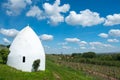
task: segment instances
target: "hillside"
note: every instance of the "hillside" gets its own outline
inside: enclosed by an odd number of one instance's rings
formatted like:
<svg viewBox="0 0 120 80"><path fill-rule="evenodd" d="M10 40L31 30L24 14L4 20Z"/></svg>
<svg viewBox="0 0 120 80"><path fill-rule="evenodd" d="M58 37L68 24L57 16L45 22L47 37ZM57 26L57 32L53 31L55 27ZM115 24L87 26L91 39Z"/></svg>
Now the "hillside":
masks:
<svg viewBox="0 0 120 80"><path fill-rule="evenodd" d="M4 64L3 65L1 59L0 61L0 80L96 80L82 72L78 71L68 67L62 66L58 64L56 64L52 56L48 55L47 54L46 60L47 58L46 63L46 69L45 71L33 72L31 73L27 72L23 72L10 67Z"/></svg>

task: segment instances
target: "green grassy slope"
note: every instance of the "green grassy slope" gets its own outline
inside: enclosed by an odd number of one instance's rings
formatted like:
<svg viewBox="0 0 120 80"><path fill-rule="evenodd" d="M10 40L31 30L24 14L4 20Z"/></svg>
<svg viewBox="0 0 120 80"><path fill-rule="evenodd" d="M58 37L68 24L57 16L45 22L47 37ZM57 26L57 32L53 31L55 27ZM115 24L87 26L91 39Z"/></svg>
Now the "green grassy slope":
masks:
<svg viewBox="0 0 120 80"><path fill-rule="evenodd" d="M61 66L55 63L54 62L52 58L53 57L47 56L46 65L46 70L44 71L34 72L28 73L30 72L23 72L12 68L4 64L0 64L0 80L96 80L92 78L93 77L88 76L83 73L79 71L77 71L67 67Z"/></svg>

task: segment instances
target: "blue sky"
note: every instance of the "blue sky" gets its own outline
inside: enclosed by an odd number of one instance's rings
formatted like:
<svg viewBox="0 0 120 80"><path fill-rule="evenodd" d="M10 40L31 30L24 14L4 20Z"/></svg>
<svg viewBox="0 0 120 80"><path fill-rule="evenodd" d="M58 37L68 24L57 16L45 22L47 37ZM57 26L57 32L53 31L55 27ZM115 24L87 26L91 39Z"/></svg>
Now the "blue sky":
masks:
<svg viewBox="0 0 120 80"><path fill-rule="evenodd" d="M120 0L99 0L101 1L95 0L1 0L0 5L0 44L4 44L6 45L12 43L13 40L20 30L27 26L29 24L32 29L34 30L41 40L45 49L46 54L47 53L67 53L69 54L75 52L82 52L93 51L98 53L109 52L120 52L120 10L119 6Z"/></svg>

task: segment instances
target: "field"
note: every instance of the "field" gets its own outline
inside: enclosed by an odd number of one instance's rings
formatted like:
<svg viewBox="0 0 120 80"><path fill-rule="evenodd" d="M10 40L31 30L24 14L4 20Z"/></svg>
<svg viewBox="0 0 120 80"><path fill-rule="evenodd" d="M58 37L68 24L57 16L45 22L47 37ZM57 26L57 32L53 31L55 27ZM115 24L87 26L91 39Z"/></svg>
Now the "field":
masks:
<svg viewBox="0 0 120 80"><path fill-rule="evenodd" d="M5 64L2 64L2 60L0 58L0 80L99 80L97 79L96 79L92 77L91 76L86 74L87 73L81 72L83 71L76 70L72 68L57 64L56 62L55 64L55 61L57 58L58 57L54 58L56 56L48 55L47 54L46 60L47 58L46 63L46 70L44 71L33 72L31 73L27 72L23 72L10 67Z"/></svg>

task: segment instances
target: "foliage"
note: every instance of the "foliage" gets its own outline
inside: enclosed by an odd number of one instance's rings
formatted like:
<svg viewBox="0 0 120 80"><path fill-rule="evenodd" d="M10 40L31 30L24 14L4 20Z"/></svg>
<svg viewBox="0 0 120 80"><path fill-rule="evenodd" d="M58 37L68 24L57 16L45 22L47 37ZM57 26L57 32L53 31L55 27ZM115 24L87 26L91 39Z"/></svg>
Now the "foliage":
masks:
<svg viewBox="0 0 120 80"><path fill-rule="evenodd" d="M73 53L70 55L56 55L54 56L59 56L61 60L63 60L69 62L78 62L91 64L95 64L96 65L97 64L98 65L113 66L120 67L120 61L119 63L120 59L120 53L116 53L106 54L97 54L93 52L86 52L82 54L80 53Z"/></svg>
<svg viewBox="0 0 120 80"><path fill-rule="evenodd" d="M80 53L72 53L72 55L70 56L75 57L81 57L82 54Z"/></svg>
<svg viewBox="0 0 120 80"><path fill-rule="evenodd" d="M97 55L97 59L108 61L120 61L120 53L115 53L117 54L113 53L115 54L101 54Z"/></svg>
<svg viewBox="0 0 120 80"><path fill-rule="evenodd" d="M96 53L94 52L86 52L82 54L82 57L87 58L95 58L96 57Z"/></svg>
<svg viewBox="0 0 120 80"><path fill-rule="evenodd" d="M11 45L8 45L5 47L10 48Z"/></svg>
<svg viewBox="0 0 120 80"><path fill-rule="evenodd" d="M40 59L38 59L34 61L32 67L33 67L33 71L36 71L34 72L38 71L38 69L40 65L39 66L40 62Z"/></svg>
<svg viewBox="0 0 120 80"><path fill-rule="evenodd" d="M117 55L116 59L120 61L120 54L117 54Z"/></svg>
<svg viewBox="0 0 120 80"><path fill-rule="evenodd" d="M8 55L10 51L9 50L8 48L4 48L0 50L0 54L2 58L4 64L6 64Z"/></svg>

